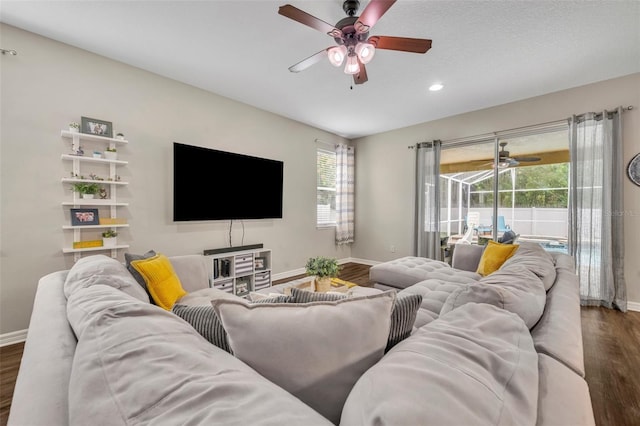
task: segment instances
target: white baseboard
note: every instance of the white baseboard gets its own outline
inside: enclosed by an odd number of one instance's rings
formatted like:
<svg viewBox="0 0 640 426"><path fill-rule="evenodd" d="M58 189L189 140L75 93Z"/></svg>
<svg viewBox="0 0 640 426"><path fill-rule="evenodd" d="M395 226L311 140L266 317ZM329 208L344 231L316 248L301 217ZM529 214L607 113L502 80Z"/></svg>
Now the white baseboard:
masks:
<svg viewBox="0 0 640 426"><path fill-rule="evenodd" d="M0 335L0 347L6 346L26 341L27 333L27 329L21 330Z"/></svg>
<svg viewBox="0 0 640 426"><path fill-rule="evenodd" d="M635 311L640 312L640 302L627 302L627 309L631 311Z"/></svg>

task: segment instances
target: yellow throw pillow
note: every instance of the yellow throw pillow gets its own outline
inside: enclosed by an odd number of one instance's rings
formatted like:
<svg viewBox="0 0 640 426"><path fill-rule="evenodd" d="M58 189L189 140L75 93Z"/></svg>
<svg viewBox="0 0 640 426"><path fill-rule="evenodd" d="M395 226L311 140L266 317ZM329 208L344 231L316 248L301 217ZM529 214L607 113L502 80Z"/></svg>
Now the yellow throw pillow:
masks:
<svg viewBox="0 0 640 426"><path fill-rule="evenodd" d="M489 275L499 269L506 260L513 256L518 248L518 245L512 244L503 244L490 240L482 255L476 272L483 276Z"/></svg>
<svg viewBox="0 0 640 426"><path fill-rule="evenodd" d="M158 254L154 256L146 259L132 261L131 264L141 275L145 280L148 290L156 304L166 310L171 310L176 301L187 294L173 268L169 259L164 254Z"/></svg>

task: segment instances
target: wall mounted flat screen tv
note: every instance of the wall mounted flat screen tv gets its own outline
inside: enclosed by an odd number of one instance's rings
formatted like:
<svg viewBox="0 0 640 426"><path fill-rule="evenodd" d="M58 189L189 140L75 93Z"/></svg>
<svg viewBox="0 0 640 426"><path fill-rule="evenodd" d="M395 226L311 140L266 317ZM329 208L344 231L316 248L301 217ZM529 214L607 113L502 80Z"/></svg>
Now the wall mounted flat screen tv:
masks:
<svg viewBox="0 0 640 426"><path fill-rule="evenodd" d="M282 218L283 194L283 162L279 161L174 142L173 147L174 178L173 183L173 221L195 221L245 219L259 219Z"/></svg>

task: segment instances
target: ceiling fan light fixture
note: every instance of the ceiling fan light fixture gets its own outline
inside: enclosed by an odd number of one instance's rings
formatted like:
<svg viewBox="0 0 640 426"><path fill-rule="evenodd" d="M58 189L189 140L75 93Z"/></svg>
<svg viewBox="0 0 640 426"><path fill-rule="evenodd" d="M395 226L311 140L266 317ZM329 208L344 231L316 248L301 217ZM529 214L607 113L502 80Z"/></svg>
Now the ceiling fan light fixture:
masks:
<svg viewBox="0 0 640 426"><path fill-rule="evenodd" d="M373 58L375 54L375 48L373 44L368 42L359 42L356 46L355 51L358 57L363 64L368 64Z"/></svg>
<svg viewBox="0 0 640 426"><path fill-rule="evenodd" d="M509 161L499 161L497 166L499 170L500 169L504 169L509 167L513 164ZM493 165L492 168L495 168L495 165Z"/></svg>
<svg viewBox="0 0 640 426"><path fill-rule="evenodd" d="M358 62L358 58L355 53L351 53L347 58L347 62L344 71L347 74L358 74L360 71L360 67Z"/></svg>
<svg viewBox="0 0 640 426"><path fill-rule="evenodd" d="M328 50L328 58L330 62L333 66L337 67L341 66L344 60L347 53L347 48L343 45L333 47Z"/></svg>

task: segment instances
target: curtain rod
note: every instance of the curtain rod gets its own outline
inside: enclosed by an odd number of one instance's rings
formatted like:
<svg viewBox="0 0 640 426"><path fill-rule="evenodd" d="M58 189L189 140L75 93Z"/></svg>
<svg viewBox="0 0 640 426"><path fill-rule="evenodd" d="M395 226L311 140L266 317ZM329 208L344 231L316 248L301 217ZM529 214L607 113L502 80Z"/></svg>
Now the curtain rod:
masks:
<svg viewBox="0 0 640 426"><path fill-rule="evenodd" d="M463 145L467 144L493 140L497 137L503 137L501 138L521 136L542 132L550 132L555 130L559 130L568 124L568 119L563 119L529 126L526 126L504 130L462 138L447 140L441 142L443 146L458 145ZM630 105L625 107L622 107L623 111L631 111L635 108Z"/></svg>
<svg viewBox="0 0 640 426"><path fill-rule="evenodd" d="M337 148L341 143L330 142L326 142L320 139L316 138L314 141L317 143L322 144L329 147ZM347 146L347 149L353 149L353 147L352 146L345 143L341 144Z"/></svg>

